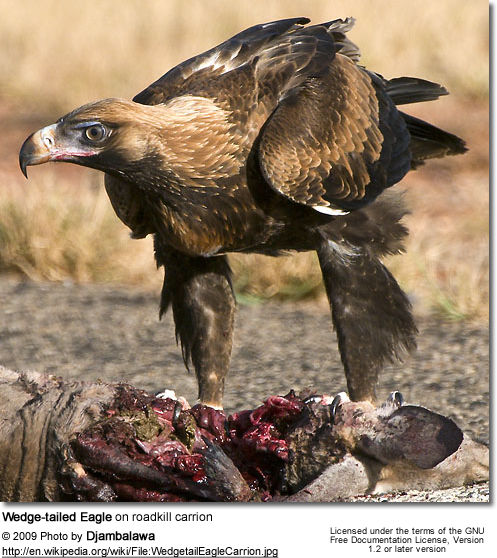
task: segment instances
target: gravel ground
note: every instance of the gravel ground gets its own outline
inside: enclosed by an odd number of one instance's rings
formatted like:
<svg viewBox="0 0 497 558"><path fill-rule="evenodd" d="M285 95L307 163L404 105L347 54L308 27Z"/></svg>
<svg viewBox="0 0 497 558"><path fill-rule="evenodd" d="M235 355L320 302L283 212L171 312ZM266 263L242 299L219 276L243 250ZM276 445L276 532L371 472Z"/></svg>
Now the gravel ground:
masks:
<svg viewBox="0 0 497 558"><path fill-rule="evenodd" d="M104 286L85 286L69 284L42 284L2 279L0 285L0 364L15 370L35 370L74 379L116 381L126 381L151 392L170 388L194 402L196 397L196 382L193 374L186 374L175 340L171 315L158 322L158 295ZM269 395L310 387L319 392L334 393L344 390L345 383L327 308L324 304L293 304L287 303L239 307L231 372L226 387L225 403L227 412L256 406ZM418 322L420 332L417 351L405 364L387 367L381 378L379 396L384 397L394 389L401 390L407 402L419 404L453 418L462 429L474 439L489 443L489 343L488 326L458 322L443 322L421 318ZM489 501L488 484L447 491L417 492L357 499L361 501Z"/></svg>

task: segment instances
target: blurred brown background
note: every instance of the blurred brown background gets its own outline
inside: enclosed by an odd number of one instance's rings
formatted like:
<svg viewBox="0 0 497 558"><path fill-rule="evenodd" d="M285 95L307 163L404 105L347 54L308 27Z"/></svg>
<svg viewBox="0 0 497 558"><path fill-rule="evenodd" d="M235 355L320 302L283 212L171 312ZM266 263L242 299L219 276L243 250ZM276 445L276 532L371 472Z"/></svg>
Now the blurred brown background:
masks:
<svg viewBox="0 0 497 558"><path fill-rule="evenodd" d="M0 118L3 134L0 146L0 273L41 280L119 283L158 291L163 275L155 270L150 240L131 240L113 212L102 187L102 177L97 173L69 165L51 165L31 169L28 183L18 170L17 153L25 136L83 103L106 97L131 97L175 64L218 43L252 24L293 16L308 16L315 22L353 15L358 21L348 36L361 47L363 65L388 77L415 76L445 84L452 95L435 102L409 106L406 110L465 138L470 149L466 155L432 162L405 178L399 187L405 190L413 214L407 218L411 233L407 254L395 257L389 265L399 281L414 299L418 313L435 313L446 319L488 320L488 3L481 0L408 0L395 2L383 0L270 0L245 2L193 0L129 0L125 2L40 0L0 0ZM253 256L232 257L240 301L253 302L271 298L323 298L320 273L313 255L305 254L277 260Z"/></svg>

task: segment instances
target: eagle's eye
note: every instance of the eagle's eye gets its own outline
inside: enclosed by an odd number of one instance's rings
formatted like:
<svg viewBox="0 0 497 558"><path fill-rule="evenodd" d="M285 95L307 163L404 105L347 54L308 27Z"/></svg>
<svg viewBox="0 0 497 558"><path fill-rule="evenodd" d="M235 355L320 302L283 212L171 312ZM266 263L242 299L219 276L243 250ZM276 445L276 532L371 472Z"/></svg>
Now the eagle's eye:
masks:
<svg viewBox="0 0 497 558"><path fill-rule="evenodd" d="M94 124L85 129L85 134L87 138L91 141L96 142L100 141L105 138L107 134L107 130L103 125L99 124Z"/></svg>

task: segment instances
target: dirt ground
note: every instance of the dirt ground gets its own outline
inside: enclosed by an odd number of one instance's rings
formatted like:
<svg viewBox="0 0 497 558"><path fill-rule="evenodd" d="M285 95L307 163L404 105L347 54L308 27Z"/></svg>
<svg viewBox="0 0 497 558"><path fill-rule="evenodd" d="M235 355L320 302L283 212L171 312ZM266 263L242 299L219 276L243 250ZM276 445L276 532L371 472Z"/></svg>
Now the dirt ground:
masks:
<svg viewBox="0 0 497 558"><path fill-rule="evenodd" d="M67 284L43 284L2 279L0 283L0 364L16 370L35 370L80 380L126 381L149 391L172 389L192 402L196 400L196 383L193 373L186 373L174 336L174 328L171 316L158 320L158 296L122 288ZM235 344L231 369L226 388L225 403L227 412L254 407L269 395L311 387L319 393L334 393L344 390L345 382L327 308L320 303L296 304L285 303L238 307ZM400 390L408 403L419 404L453 418L462 429L473 438L489 443L489 339L487 326L461 322L441 322L426 318L418 320L420 332L417 352L403 364L388 366L382 374L379 393L381 399L394 389ZM400 501L488 501L488 484L438 493L411 493L388 498Z"/></svg>

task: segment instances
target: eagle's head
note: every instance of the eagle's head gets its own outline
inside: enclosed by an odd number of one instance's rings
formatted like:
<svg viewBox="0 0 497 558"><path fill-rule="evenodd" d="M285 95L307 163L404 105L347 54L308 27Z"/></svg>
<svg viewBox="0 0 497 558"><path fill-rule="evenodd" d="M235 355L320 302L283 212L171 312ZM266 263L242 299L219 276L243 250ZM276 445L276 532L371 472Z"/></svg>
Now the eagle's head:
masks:
<svg viewBox="0 0 497 558"><path fill-rule="evenodd" d="M26 175L26 167L52 161L69 162L97 169L127 180L146 189L160 187L170 179L182 180L184 185L194 179L204 181L229 176L237 171L242 163L236 159L237 145L230 132L231 128L226 112L209 99L188 95L170 99L167 103L156 105L146 105L123 99L106 99L82 106L28 137L22 146L19 157L21 170Z"/></svg>
<svg viewBox="0 0 497 558"><path fill-rule="evenodd" d="M36 165L51 161L70 162L112 173L123 174L142 161L143 157L150 154L150 138L154 135L152 131L158 125L157 118L151 118L149 114L155 107L145 107L124 99L105 99L81 107L62 117L56 122L37 131L26 139L20 151L19 161L22 172L27 176L26 169L28 165Z"/></svg>

